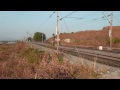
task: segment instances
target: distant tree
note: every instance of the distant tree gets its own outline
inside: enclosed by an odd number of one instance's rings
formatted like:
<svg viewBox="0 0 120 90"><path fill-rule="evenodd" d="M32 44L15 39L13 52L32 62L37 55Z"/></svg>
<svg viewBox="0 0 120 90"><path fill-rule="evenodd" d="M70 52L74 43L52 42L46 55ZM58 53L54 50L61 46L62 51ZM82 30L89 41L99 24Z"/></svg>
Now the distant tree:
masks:
<svg viewBox="0 0 120 90"><path fill-rule="evenodd" d="M56 35L54 33L52 34L54 39L56 38Z"/></svg>
<svg viewBox="0 0 120 90"><path fill-rule="evenodd" d="M73 33L75 32L70 32Z"/></svg>
<svg viewBox="0 0 120 90"><path fill-rule="evenodd" d="M59 33L62 34L64 33Z"/></svg>
<svg viewBox="0 0 120 90"><path fill-rule="evenodd" d="M36 41L43 41L41 40L45 41L46 39L46 35L44 33L40 32L36 32L35 34L34 32L33 40Z"/></svg>
<svg viewBox="0 0 120 90"><path fill-rule="evenodd" d="M28 37L27 40L28 41L32 41L32 37Z"/></svg>
<svg viewBox="0 0 120 90"><path fill-rule="evenodd" d="M55 37L55 34L53 32L52 36Z"/></svg>

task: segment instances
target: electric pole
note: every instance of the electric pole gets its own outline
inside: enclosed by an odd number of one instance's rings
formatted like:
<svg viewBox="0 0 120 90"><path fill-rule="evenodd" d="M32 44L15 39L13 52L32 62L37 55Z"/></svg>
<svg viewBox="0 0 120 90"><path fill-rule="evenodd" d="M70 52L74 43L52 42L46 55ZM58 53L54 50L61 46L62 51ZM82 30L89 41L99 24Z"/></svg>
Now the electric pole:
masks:
<svg viewBox="0 0 120 90"><path fill-rule="evenodd" d="M56 38L57 44L57 56L59 53L59 40L60 42L59 35L59 12L57 10L57 40Z"/></svg>
<svg viewBox="0 0 120 90"><path fill-rule="evenodd" d="M28 41L28 32L26 30L27 37L26 38L27 43Z"/></svg>
<svg viewBox="0 0 120 90"><path fill-rule="evenodd" d="M110 28L110 32L109 30L110 36L110 51L112 48L112 28L113 16L113 11L111 11L111 17Z"/></svg>

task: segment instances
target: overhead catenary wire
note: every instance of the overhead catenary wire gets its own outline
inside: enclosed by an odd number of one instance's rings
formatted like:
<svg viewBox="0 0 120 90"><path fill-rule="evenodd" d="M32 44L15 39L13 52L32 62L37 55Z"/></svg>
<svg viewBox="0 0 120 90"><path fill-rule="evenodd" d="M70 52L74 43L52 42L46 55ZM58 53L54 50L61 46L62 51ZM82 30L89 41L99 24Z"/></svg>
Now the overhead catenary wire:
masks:
<svg viewBox="0 0 120 90"><path fill-rule="evenodd" d="M87 26L83 28L86 28L87 27L88 28L88 25L91 25L89 27L91 30L95 30L98 29L95 27L101 26L101 30L102 28L102 26L106 25L110 26L109 25L108 23L104 24L106 23L100 23L104 20L98 20L94 21L91 21L90 24L89 23L86 25L83 26ZM97 23L96 25L94 24ZM83 29L83 30L84 30L85 29ZM95 28L96 28L96 29L95 29Z"/></svg>
<svg viewBox="0 0 120 90"><path fill-rule="evenodd" d="M76 12L77 11L74 11L61 18L58 20L61 20L67 17L68 16L69 16Z"/></svg>
<svg viewBox="0 0 120 90"><path fill-rule="evenodd" d="M78 20L83 19L90 16L95 14L97 12L94 12L90 14L83 17L80 17L74 21Z"/></svg>
<svg viewBox="0 0 120 90"><path fill-rule="evenodd" d="M80 20L84 20L86 19L89 20L87 18L89 17L90 18L92 14L92 17L98 13L99 12L93 12L95 13L90 13L90 14L83 17L79 17L79 19L74 20L68 24L74 24L72 23ZM83 23L87 23L85 22L87 21L83 22ZM78 25L77 23L76 25Z"/></svg>
<svg viewBox="0 0 120 90"><path fill-rule="evenodd" d="M106 16L102 16L102 17L91 20L93 21L93 23L97 21L101 21L106 20L108 19L104 19L105 17ZM110 17L110 15L109 13L106 17Z"/></svg>
<svg viewBox="0 0 120 90"><path fill-rule="evenodd" d="M114 18L120 23L120 21L114 14Z"/></svg>
<svg viewBox="0 0 120 90"><path fill-rule="evenodd" d="M52 13L45 21L46 22L44 22L39 26L44 26L47 22L55 13L55 11L53 12Z"/></svg>
<svg viewBox="0 0 120 90"><path fill-rule="evenodd" d="M97 26L103 26L105 24L103 23L100 24L100 23L96 25L93 23L97 23L104 20L95 20L97 21L92 21L85 23L81 25L83 27L79 28L81 27L76 28L76 30L83 30L81 31L85 30L95 30L92 28L95 28ZM89 29L88 28L89 26Z"/></svg>
<svg viewBox="0 0 120 90"><path fill-rule="evenodd" d="M76 20L74 20L70 23L73 23L73 21L77 21L82 19L86 19L85 18L90 16L96 13L97 13L99 12L96 12L92 13L83 17L69 17L67 16L72 14L69 14L60 19L61 20L64 18L76 18ZM78 10L77 13L78 15Z"/></svg>
<svg viewBox="0 0 120 90"><path fill-rule="evenodd" d="M110 23L109 19L107 17L104 13L103 11L102 13L104 16L108 21Z"/></svg>
<svg viewBox="0 0 120 90"><path fill-rule="evenodd" d="M87 26L88 23L95 23L93 22L100 20L98 21L106 20L108 19L104 19L104 16L103 16L99 18L91 19L90 21L86 21L80 24L81 25L83 26L81 27L86 26ZM111 16L109 15L108 13L107 17ZM92 17L93 17L93 16L92 15Z"/></svg>
<svg viewBox="0 0 120 90"><path fill-rule="evenodd" d="M84 22L80 22L79 24L79 26L90 22L91 20L91 17L94 17L94 15L98 14L98 12L93 12L95 13L92 13L88 15L86 15L82 21L86 19L86 20L88 20ZM75 20L73 21L78 21L76 20ZM87 19L88 18L89 16L89 19ZM90 21L88 21L89 20L90 18ZM78 27L78 24L76 24L77 25ZM91 16L91 15L92 15L93 16ZM75 25L74 24L74 26L75 26ZM82 27L83 27L83 26L82 25ZM86 17L86 18L85 18L85 17Z"/></svg>
<svg viewBox="0 0 120 90"><path fill-rule="evenodd" d="M64 19L63 17L63 19L64 23L69 34L69 30L67 25ZM62 17L61 11L60 13L61 17Z"/></svg>

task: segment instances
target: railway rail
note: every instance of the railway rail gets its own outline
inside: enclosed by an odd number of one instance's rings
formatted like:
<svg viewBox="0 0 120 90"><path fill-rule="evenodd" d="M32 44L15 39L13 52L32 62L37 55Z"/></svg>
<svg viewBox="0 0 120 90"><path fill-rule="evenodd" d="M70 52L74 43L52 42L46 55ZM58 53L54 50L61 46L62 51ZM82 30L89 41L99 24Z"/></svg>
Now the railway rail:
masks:
<svg viewBox="0 0 120 90"><path fill-rule="evenodd" d="M105 64L110 66L119 67L120 69L120 50L117 50L117 52L114 50L109 51L105 50L100 51L100 50L89 48L74 47L72 47L68 46L70 47L64 46L63 45L59 47L60 51L66 53L79 57L81 57L89 60L98 62L99 63ZM52 48L53 49L57 49L53 47L52 47L47 44L43 43L32 43L35 44L40 45L46 47Z"/></svg>

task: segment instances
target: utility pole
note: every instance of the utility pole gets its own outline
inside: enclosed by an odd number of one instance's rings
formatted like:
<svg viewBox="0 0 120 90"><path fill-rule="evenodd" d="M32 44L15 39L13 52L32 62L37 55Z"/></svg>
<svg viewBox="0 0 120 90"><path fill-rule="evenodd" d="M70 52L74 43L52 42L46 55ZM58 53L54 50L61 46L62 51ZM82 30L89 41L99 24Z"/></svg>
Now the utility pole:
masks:
<svg viewBox="0 0 120 90"><path fill-rule="evenodd" d="M60 42L59 35L59 12L57 10L57 40L56 38L57 44L57 56L59 53L59 40Z"/></svg>
<svg viewBox="0 0 120 90"><path fill-rule="evenodd" d="M110 29L109 33L110 39L110 51L112 48L112 28L113 16L113 11L111 11L111 16Z"/></svg>
<svg viewBox="0 0 120 90"><path fill-rule="evenodd" d="M26 38L27 43L28 41L28 32L26 30L27 37Z"/></svg>

